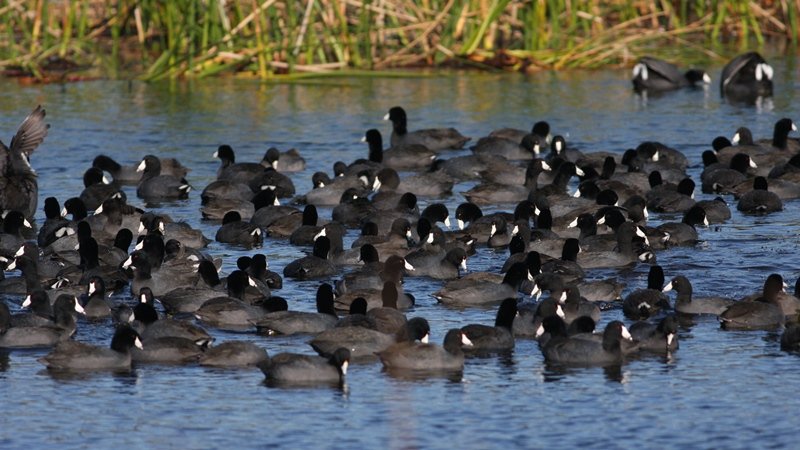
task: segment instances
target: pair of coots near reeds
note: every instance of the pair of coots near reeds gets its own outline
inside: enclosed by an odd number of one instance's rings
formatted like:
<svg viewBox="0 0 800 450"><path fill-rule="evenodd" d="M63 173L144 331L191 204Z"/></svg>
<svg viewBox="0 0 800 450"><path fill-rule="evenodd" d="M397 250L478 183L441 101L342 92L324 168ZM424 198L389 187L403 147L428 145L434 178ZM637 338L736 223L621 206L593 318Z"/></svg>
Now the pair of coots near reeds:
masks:
<svg viewBox="0 0 800 450"><path fill-rule="evenodd" d="M748 52L737 56L728 62L721 71L720 78L720 94L731 101L748 102L753 102L759 98L770 97L773 92L773 80L774 70L758 52ZM712 79L705 71L698 69L691 69L683 73L672 63L653 57L642 57L634 67L632 81L635 91L642 93L657 93L674 90L686 87L697 87L710 84Z"/></svg>

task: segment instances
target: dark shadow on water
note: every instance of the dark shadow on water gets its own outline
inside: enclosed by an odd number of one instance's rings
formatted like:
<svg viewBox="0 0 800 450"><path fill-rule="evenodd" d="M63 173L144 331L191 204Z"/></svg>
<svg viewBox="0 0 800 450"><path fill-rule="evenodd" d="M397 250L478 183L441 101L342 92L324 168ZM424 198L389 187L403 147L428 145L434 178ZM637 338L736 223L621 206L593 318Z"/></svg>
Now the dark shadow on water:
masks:
<svg viewBox="0 0 800 450"><path fill-rule="evenodd" d="M767 344L768 348L773 349L777 352L780 348L780 342L784 329L782 328L775 330L770 330L762 334L761 339Z"/></svg>
<svg viewBox="0 0 800 450"><path fill-rule="evenodd" d="M456 371L440 370L421 370L399 369L388 369L384 368L382 372L395 379L414 382L435 379L445 379L452 382L459 383L463 380L463 371L461 370Z"/></svg>
<svg viewBox="0 0 800 450"><path fill-rule="evenodd" d="M724 97L724 101L730 105L737 107L754 107L758 110L763 111L771 111L774 107L772 97L765 97L758 95L749 95L739 96L727 94Z"/></svg>
<svg viewBox="0 0 800 450"><path fill-rule="evenodd" d="M602 369L605 377L608 381L620 383L626 381L626 376L622 369L622 365L612 365L603 367L595 366L568 366L557 364L545 363L545 370L543 373L543 381L548 382L557 382L567 377L591 371L597 370L598 368Z"/></svg>
<svg viewBox="0 0 800 450"><path fill-rule="evenodd" d="M695 315L688 314L676 313L675 316L678 321L678 324L681 330L687 331L691 331L692 327L696 325Z"/></svg>
<svg viewBox="0 0 800 450"><path fill-rule="evenodd" d="M349 394L349 387L346 381L341 383L337 382L326 383L326 382L317 383L309 382L294 382L278 381L269 379L265 379L261 384L266 387L273 389L285 389L298 391L307 390L311 391L326 390L331 390L339 392L346 398Z"/></svg>
<svg viewBox="0 0 800 450"><path fill-rule="evenodd" d="M7 371L10 365L10 361L9 354L7 351L3 350L1 351L0 352L0 372L4 372Z"/></svg>
<svg viewBox="0 0 800 450"><path fill-rule="evenodd" d="M134 386L138 381L138 375L135 369L124 371L105 371L101 370L93 371L90 370L82 371L56 370L46 368L38 373L50 376L54 380L62 382L78 382L85 381L101 377L106 377L110 376L121 384L127 386Z"/></svg>

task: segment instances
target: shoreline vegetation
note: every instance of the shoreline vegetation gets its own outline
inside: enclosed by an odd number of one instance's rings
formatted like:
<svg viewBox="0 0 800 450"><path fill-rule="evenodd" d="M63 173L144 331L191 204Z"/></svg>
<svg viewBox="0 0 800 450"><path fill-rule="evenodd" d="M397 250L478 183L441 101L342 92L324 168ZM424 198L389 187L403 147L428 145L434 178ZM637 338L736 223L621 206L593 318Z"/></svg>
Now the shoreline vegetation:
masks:
<svg viewBox="0 0 800 450"><path fill-rule="evenodd" d="M266 80L288 80L313 76L350 75L391 76L391 69L408 68L453 67L524 72L630 66L643 54L686 63L722 62L738 51L772 45L794 49L797 43L800 0L735 1L699 0L524 0L169 0L9 0L0 7L0 69L4 75L32 82L59 82L101 78L136 78L148 81L183 78L200 78L230 74Z"/></svg>

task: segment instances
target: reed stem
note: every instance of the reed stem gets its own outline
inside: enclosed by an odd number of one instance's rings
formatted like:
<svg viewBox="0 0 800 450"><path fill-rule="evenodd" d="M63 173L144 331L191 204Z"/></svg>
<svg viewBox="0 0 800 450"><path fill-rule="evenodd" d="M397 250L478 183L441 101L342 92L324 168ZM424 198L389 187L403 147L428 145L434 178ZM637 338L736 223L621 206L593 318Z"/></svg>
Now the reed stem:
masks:
<svg viewBox="0 0 800 450"><path fill-rule="evenodd" d="M757 48L781 39L797 44L799 0L455 0L168 0L8 0L0 9L0 69L21 68L35 75L48 73L47 51L55 46L59 58L81 66L92 66L103 60L133 68L133 73L144 79L211 76L224 72L248 73L265 80L280 74L309 70L380 69L392 67L449 64L517 70L580 68L630 64L636 56L644 53L692 59L726 58L743 49ZM693 45L682 45L687 54L682 56L674 52L677 39ZM703 48L721 49L723 56Z"/></svg>

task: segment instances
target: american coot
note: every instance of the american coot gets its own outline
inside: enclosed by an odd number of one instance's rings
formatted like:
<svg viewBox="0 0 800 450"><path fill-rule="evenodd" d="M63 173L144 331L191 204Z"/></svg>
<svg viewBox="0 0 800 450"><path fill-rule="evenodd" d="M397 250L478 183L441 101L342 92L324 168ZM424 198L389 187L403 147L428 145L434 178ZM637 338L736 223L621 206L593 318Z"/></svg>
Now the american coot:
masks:
<svg viewBox="0 0 800 450"><path fill-rule="evenodd" d="M148 201L155 201L173 199L183 199L187 198L191 187L185 179L161 173L161 164L159 159L153 155L146 155L136 169L142 173L142 178L139 182L137 188L137 196Z"/></svg>
<svg viewBox="0 0 800 450"><path fill-rule="evenodd" d="M54 310L47 294L44 290L39 289L28 294L23 301L21 305L22 308L28 308L28 313L15 314L11 324L16 326L23 323L28 324L42 324L51 323Z"/></svg>
<svg viewBox="0 0 800 450"><path fill-rule="evenodd" d="M516 235L519 231L518 227L514 224L509 224L504 220L502 216L496 216L491 225L490 237L487 242L487 246L491 248L499 248L508 246L513 235Z"/></svg>
<svg viewBox="0 0 800 450"><path fill-rule="evenodd" d="M93 167L88 169L84 172L84 188L79 197L89 209L95 210L106 200L114 196L118 196L124 198L125 194L120 189L118 185L106 179L103 174L102 170Z"/></svg>
<svg viewBox="0 0 800 450"><path fill-rule="evenodd" d="M251 259L251 264L244 269L252 278L258 282L262 282L266 284L269 289L282 289L283 281L279 274L268 269L268 263L265 254L255 254Z"/></svg>
<svg viewBox="0 0 800 450"><path fill-rule="evenodd" d="M183 267L163 267L158 270L153 270L152 266L148 258L141 250L137 250L122 264L123 269L129 268L133 269L134 276L130 284L131 295L138 295L142 287L148 287L153 291L154 295L159 296L177 288L188 286L193 284L195 280L195 273Z"/></svg>
<svg viewBox="0 0 800 450"><path fill-rule="evenodd" d="M446 371L462 371L464 366L464 353L462 349L473 344L461 329L451 329L445 334L443 346L427 343L402 343L396 344L383 351L378 353L384 368L390 371L399 371L410 370L423 373Z"/></svg>
<svg viewBox="0 0 800 450"><path fill-rule="evenodd" d="M252 342L240 341L228 341L218 345L210 347L201 354L198 360L199 364L203 366L220 367L239 367L258 366L269 360L267 351Z"/></svg>
<svg viewBox="0 0 800 450"><path fill-rule="evenodd" d="M731 211L726 201L722 198L718 196L710 200L702 200L697 202L697 205L701 207L705 212L709 224L723 223L731 218Z"/></svg>
<svg viewBox="0 0 800 450"><path fill-rule="evenodd" d="M441 289L433 294L438 301L445 304L460 305L467 305L488 304L500 302L507 298L516 297L523 280L527 277L528 269L524 263L516 263L508 270L501 283L478 279L462 279L450 281Z"/></svg>
<svg viewBox="0 0 800 450"><path fill-rule="evenodd" d="M606 251L582 252L578 253L578 262L583 269L595 269L601 267L618 267L627 266L639 262L645 262L653 258L653 254L647 249L641 247L638 243L634 243L634 240L644 239L646 237L643 231L634 222L625 222L618 227L616 232L617 246L614 251Z"/></svg>
<svg viewBox="0 0 800 450"><path fill-rule="evenodd" d="M302 213L302 224L292 232L288 239L290 244L303 246L308 245L312 245L318 233L322 231L323 227L318 225L318 215L317 208L313 205L306 205Z"/></svg>
<svg viewBox="0 0 800 450"><path fill-rule="evenodd" d="M507 351L514 348L513 324L514 320L517 315L517 298L506 298L500 305L497 312L494 326L490 326L479 324L472 324L462 327L461 330L471 343L463 348L468 353L475 353L482 354Z"/></svg>
<svg viewBox="0 0 800 450"><path fill-rule="evenodd" d="M341 297L336 299L338 303L346 303L345 299L340 298L346 295L363 291L375 291L382 290L386 281L391 281L398 285L403 281L404 271L412 271L416 270L402 257L397 255L391 255L382 266L374 266L372 270L359 271L348 274L336 286L337 294ZM399 307L407 308L414 305L412 302L405 303Z"/></svg>
<svg viewBox="0 0 800 450"><path fill-rule="evenodd" d="M472 202L466 202L459 205L456 209L455 215L458 227L464 233L480 241L485 241L489 238L491 230L491 224L496 215L503 215L505 220L514 220L513 215L508 213L499 213L484 215L479 206Z"/></svg>
<svg viewBox="0 0 800 450"><path fill-rule="evenodd" d="M388 260L390 255L401 254L406 254L409 250L409 245L412 235L412 229L409 220L405 218L398 218L393 221L389 232L384 236L377 236L373 239L369 239L365 236L354 241L353 248L364 244L364 241L369 241L379 253L381 255Z"/></svg>
<svg viewBox="0 0 800 450"><path fill-rule="evenodd" d="M760 144L773 147L768 149L773 152L777 149L786 151L795 152L800 150L800 143L795 139L789 139L788 137L789 133L798 131L796 124L789 118L784 117L776 121L773 130L773 135L771 141L759 141ZM780 161L793 155L793 153L786 155L784 151L777 154L780 155Z"/></svg>
<svg viewBox="0 0 800 450"><path fill-rule="evenodd" d="M702 191L706 193L730 193L732 188L745 181L748 175L747 173L749 169L757 169L758 165L754 162L750 156L745 153L739 152L734 155L731 159L728 168L720 168L704 171L702 179Z"/></svg>
<svg viewBox="0 0 800 450"><path fill-rule="evenodd" d="M110 305L106 295L106 286L104 280L100 277L95 276L89 279L87 287L87 298L83 307L87 318L91 320L98 320L110 317L111 313Z"/></svg>
<svg viewBox="0 0 800 450"><path fill-rule="evenodd" d="M255 324L266 316L269 312L288 309L285 301L276 296L268 298L264 297L251 303L243 300L247 286L252 286L252 280L244 271L235 270L228 277L227 282L228 296L219 296L208 300L194 313L197 318L218 328L223 328L233 330L247 330L252 328Z"/></svg>
<svg viewBox="0 0 800 450"><path fill-rule="evenodd" d="M273 169L288 172L298 172L304 170L306 167L306 161L300 154L297 149L293 148L281 153L277 148L270 147L262 160L262 164L266 161Z"/></svg>
<svg viewBox="0 0 800 450"><path fill-rule="evenodd" d="M392 281L386 281L381 292L382 306L368 310L367 317L374 322L376 331L377 330L387 334L395 334L401 330L406 325L407 321L405 314L398 310L398 289L396 283Z"/></svg>
<svg viewBox="0 0 800 450"><path fill-rule="evenodd" d="M136 331L126 324L118 327L111 341L110 348L102 348L80 342L67 340L59 343L50 353L39 360L51 370L72 371L83 371L102 370L125 371L130 370L132 358L129 350L133 347L142 348L142 344Z"/></svg>
<svg viewBox="0 0 800 450"><path fill-rule="evenodd" d="M580 160L583 161L585 157L583 153L577 149L572 147L568 147L565 139L562 135L557 135L552 138L551 145L551 151L547 159L562 158L563 160L575 163Z"/></svg>
<svg viewBox="0 0 800 450"><path fill-rule="evenodd" d="M702 207L695 205L688 209L685 213L681 222L669 222L659 225L656 229L666 234L666 245L670 246L693 245L698 241L699 237L696 228L697 225L708 227L709 223L705 215L705 211Z"/></svg>
<svg viewBox="0 0 800 450"><path fill-rule="evenodd" d="M678 326L677 319L672 315L668 315L658 322L658 324L654 324L640 321L633 324L630 329L631 336L638 342L639 349L656 353L668 353L678 349Z"/></svg>
<svg viewBox="0 0 800 450"><path fill-rule="evenodd" d="M136 363L179 364L196 362L202 351L213 339L202 329L188 322L180 321L169 318L160 320L153 304L153 297L148 288L143 288L140 302L134 308L129 320L139 327L140 335L143 345L142 349L135 348L131 349L132 360Z"/></svg>
<svg viewBox="0 0 800 450"><path fill-rule="evenodd" d="M577 259L581 251L580 247L579 240L575 238L570 238L565 240L563 245L560 259L554 259L542 264L541 269L543 273L552 273L557 274L569 282L580 280L584 277L585 271L577 261Z"/></svg>
<svg viewBox="0 0 800 450"><path fill-rule="evenodd" d="M418 173L405 177L401 180L392 176L384 180L380 173L378 175L382 184L381 189L385 191L388 190L398 193L412 192L419 197L433 197L440 198L448 196L452 193L455 180L441 170L434 170L425 172ZM388 173L395 172L394 169L387 168L380 172Z"/></svg>
<svg viewBox="0 0 800 450"><path fill-rule="evenodd" d="M327 236L320 236L315 240L313 250L311 255L295 260L287 264L284 268L283 275L288 278L307 279L319 278L334 275L337 271L336 266L328 259L331 245L331 242Z"/></svg>
<svg viewBox="0 0 800 450"><path fill-rule="evenodd" d="M165 242L170 239L174 239L180 242L183 246L193 248L202 248L207 246L212 241L205 237L199 229L195 229L185 222L173 222L165 216L149 212L141 214L138 226L138 233L140 234L146 231L149 234L155 234L163 236Z"/></svg>
<svg viewBox="0 0 800 450"><path fill-rule="evenodd" d="M276 197L283 198L293 197L295 193L295 187L290 177L275 170L270 167L266 167L260 174L249 181L248 185L253 192L259 192L265 190L271 190L275 192Z"/></svg>
<svg viewBox="0 0 800 450"><path fill-rule="evenodd" d="M630 333L621 321L613 321L606 325L602 338L602 342L574 337L567 337L565 328L559 330L545 329L551 336L541 349L546 361L552 363L570 365L597 365L604 366L621 364L624 360L624 354L621 347L621 340L632 340ZM563 328L563 321L555 321L561 323Z"/></svg>
<svg viewBox="0 0 800 450"><path fill-rule="evenodd" d="M796 297L797 291L797 286L795 286L795 295L787 293L785 289L786 285L783 278L780 274L774 273L767 277L764 284L763 289L761 293L748 296L742 299L748 301L755 300L761 297L772 298L771 302L778 306L782 311L785 316L795 317L800 311L800 298Z"/></svg>
<svg viewBox="0 0 800 450"><path fill-rule="evenodd" d="M37 238L37 244L43 248L48 246L58 238L69 232L74 234L75 230L68 227L70 222L61 216L60 204L55 197L47 197L44 204L45 222L40 226Z"/></svg>
<svg viewBox="0 0 800 450"><path fill-rule="evenodd" d="M308 334L316 334L333 327L338 319L334 306L334 299L333 290L330 284L324 283L319 286L316 296L316 302L317 312L291 311L278 311L270 313L256 323L257 330L260 334L275 335L287 335L303 333Z"/></svg>
<svg viewBox="0 0 800 450"><path fill-rule="evenodd" d="M540 328L544 319L550 316L558 316L562 319L565 317L563 309L556 299L551 297L548 297L535 304L527 303L521 303L518 307L518 313L514 320L513 329L513 333L515 337L525 337L532 338L541 333Z"/></svg>
<svg viewBox="0 0 800 450"><path fill-rule="evenodd" d="M226 212L233 210L239 212L242 217L249 220L253 215L256 208L252 200L254 195L248 185L230 180L215 180L205 188L201 194L201 211L203 219L216 220L221 220Z"/></svg>
<svg viewBox="0 0 800 450"><path fill-rule="evenodd" d="M276 355L260 365L268 383L278 386L310 385L327 384L340 385L344 383L351 356L350 351L346 348L337 348L329 358L291 353L281 353Z"/></svg>
<svg viewBox="0 0 800 450"><path fill-rule="evenodd" d="M22 233L25 228L29 229L32 228L31 224L20 211L13 210L2 212L2 233L0 233L0 251L9 255L14 254L21 246L24 243L25 239Z"/></svg>
<svg viewBox="0 0 800 450"><path fill-rule="evenodd" d="M217 173L217 180L234 180L242 183L247 184L254 179L264 171L267 167L262 163L255 163L249 162L241 163L236 163L236 159L234 151L230 145L224 144L219 146L217 150L213 153L212 157L220 159L221 163Z"/></svg>
<svg viewBox="0 0 800 450"><path fill-rule="evenodd" d="M515 142L519 142L527 135L532 135L541 138L541 142L550 142L550 126L548 122L544 121L538 121L533 124L532 128L528 131L520 129L510 128L503 128L494 130L488 135L491 137L497 137L507 139Z"/></svg>
<svg viewBox="0 0 800 450"><path fill-rule="evenodd" d="M436 157L436 153L424 146L419 144L408 144L394 145L385 151L383 149L383 142L382 137L379 131L375 129L371 129L366 132L363 141L368 143L369 147L369 160L397 170L411 170L428 168Z"/></svg>
<svg viewBox="0 0 800 450"><path fill-rule="evenodd" d="M190 313L194 312L201 307L204 302L224 294L217 270L213 263L207 260L204 260L199 263L197 271L199 278L195 286L176 287L161 295L159 299L166 311L171 314L186 312Z"/></svg>
<svg viewBox="0 0 800 450"><path fill-rule="evenodd" d="M746 214L766 214L783 210L783 205L780 197L776 194L768 190L768 184L766 178L762 177L756 177L753 181L753 189L741 196L737 205L737 210L741 211Z"/></svg>
<svg viewBox="0 0 800 450"><path fill-rule="evenodd" d="M136 170L139 163L128 166L121 165L109 156L100 154L93 161L92 166L107 172L112 176L114 181L120 184L131 185L136 185L141 180L142 173ZM161 173L165 175L171 175L180 178L185 177L189 171L186 167L182 166L180 162L173 158L161 158Z"/></svg>
<svg viewBox="0 0 800 450"><path fill-rule="evenodd" d="M685 276L680 275L673 278L662 290L662 292L668 292L674 290L677 294L674 308L676 312L684 314L710 314L719 315L736 301L719 297L693 298L693 289L691 283Z"/></svg>
<svg viewBox="0 0 800 450"><path fill-rule="evenodd" d="M38 273L36 261L25 255L22 255L15 258L5 269L6 271L18 269L23 273L20 277L11 277L0 280L0 292L6 294L13 294L24 295L38 289L42 288Z"/></svg>
<svg viewBox="0 0 800 450"><path fill-rule="evenodd" d="M581 317L586 316L590 317L594 322L599 322L600 318L600 308L594 303L585 299L581 296L581 292L578 286L574 285L569 285L565 287L566 297L563 304L563 309L565 316L564 320L569 325L575 320Z"/></svg>
<svg viewBox="0 0 800 450"><path fill-rule="evenodd" d="M711 84L711 79L703 70L692 69L682 74L675 65L666 61L652 57L641 57L638 63L634 66L632 82L635 90L638 92L646 91L651 92L666 91L686 87L695 86L699 84Z"/></svg>
<svg viewBox="0 0 800 450"><path fill-rule="evenodd" d="M130 320L137 321L142 325L143 329L138 330L143 343L145 346L152 341L162 338L171 337L183 338L189 340L198 346L208 346L214 339L206 330L188 321L171 318L160 318L154 307L154 300L153 293L147 288L143 288L140 292L140 301L133 309Z"/></svg>
<svg viewBox="0 0 800 450"><path fill-rule="evenodd" d="M411 132L408 131L407 118L405 110L400 106L391 107L388 113L384 116L384 120L391 120L393 127L393 131L391 137L391 144L393 147L401 144L421 144L433 151L437 151L445 149L458 149L463 147L470 138L462 135L456 130L452 128L440 128L422 129Z"/></svg>
<svg viewBox="0 0 800 450"><path fill-rule="evenodd" d="M421 318L415 318L408 321L401 331L392 336L372 329L359 326L351 326L337 327L324 331L316 336L310 341L310 345L322 356L327 357L332 356L339 347L350 349L352 362L367 362L374 361L377 357L377 353L386 349L396 342L412 342L416 341L427 342L430 328L426 320Z"/></svg>
<svg viewBox="0 0 800 450"><path fill-rule="evenodd" d="M657 186L652 189L646 194L647 202L647 207L652 211L669 213L684 212L690 208L695 204L694 195L695 183L690 177L686 177L678 183L674 190L672 188L658 189L663 186Z"/></svg>
<svg viewBox="0 0 800 450"><path fill-rule="evenodd" d="M59 342L69 339L76 332L76 325L73 312L83 312L75 297L68 295L60 295L52 307L52 320L37 315L35 319L27 314L22 317L9 315L7 304L0 302L0 348L16 348L47 347L55 345ZM37 291L34 295L39 293L49 309L49 301L46 294L42 291Z"/></svg>
<svg viewBox="0 0 800 450"><path fill-rule="evenodd" d="M768 277L764 284L762 294L752 301L746 300L737 301L722 312L719 317L722 329L772 329L782 326L785 321L785 315L779 304L778 297L783 289L783 281L781 275L773 274Z"/></svg>
<svg viewBox="0 0 800 450"><path fill-rule="evenodd" d="M759 97L770 97L773 93L773 79L774 70L758 52L749 52L737 56L727 63L721 72L720 81L720 91L722 96L736 101L753 102Z"/></svg>
<svg viewBox="0 0 800 450"><path fill-rule="evenodd" d="M662 309L667 309L670 305L667 297L661 292L664 285L664 276L663 269L658 265L654 265L650 267L648 274L648 281L646 289L638 289L628 294L623 301L623 312L626 317L635 320L645 319L653 315Z"/></svg>
<svg viewBox="0 0 800 450"><path fill-rule="evenodd" d="M450 250L446 253L439 253L438 257L422 259L412 257L418 253L409 254L407 258L409 262L415 269L409 275L418 276L426 276L431 278L444 280L458 278L460 275L460 270L466 271L467 267L466 262L467 258L466 251L462 248L457 247Z"/></svg>
<svg viewBox="0 0 800 450"><path fill-rule="evenodd" d="M131 349L132 361L136 364L144 363L157 364L183 364L196 362L200 355L202 354L203 348L191 340L184 338L171 336L152 339L144 343L142 349L134 348Z"/></svg>
<svg viewBox="0 0 800 450"><path fill-rule="evenodd" d="M0 159L4 171L0 176L0 211L17 210L27 217L33 217L37 206L38 198L38 189L37 176L30 164L30 155L43 141L48 132L49 124L44 123L45 111L41 106L37 106L23 121L12 139L9 148L0 140Z"/></svg>
<svg viewBox="0 0 800 450"><path fill-rule="evenodd" d="M545 145L543 140L538 137L527 135L520 140L513 141L500 137L493 136L483 137L478 140L472 150L474 154L482 158L487 165L487 169L491 170L491 165L496 164L497 159L512 161L527 161L538 156L541 151L541 148Z"/></svg>
<svg viewBox="0 0 800 450"><path fill-rule="evenodd" d="M261 229L257 225L243 221L240 214L236 211L230 211L223 217L222 225L217 231L215 238L218 242L244 246L248 248L261 245L263 241L263 234Z"/></svg>

